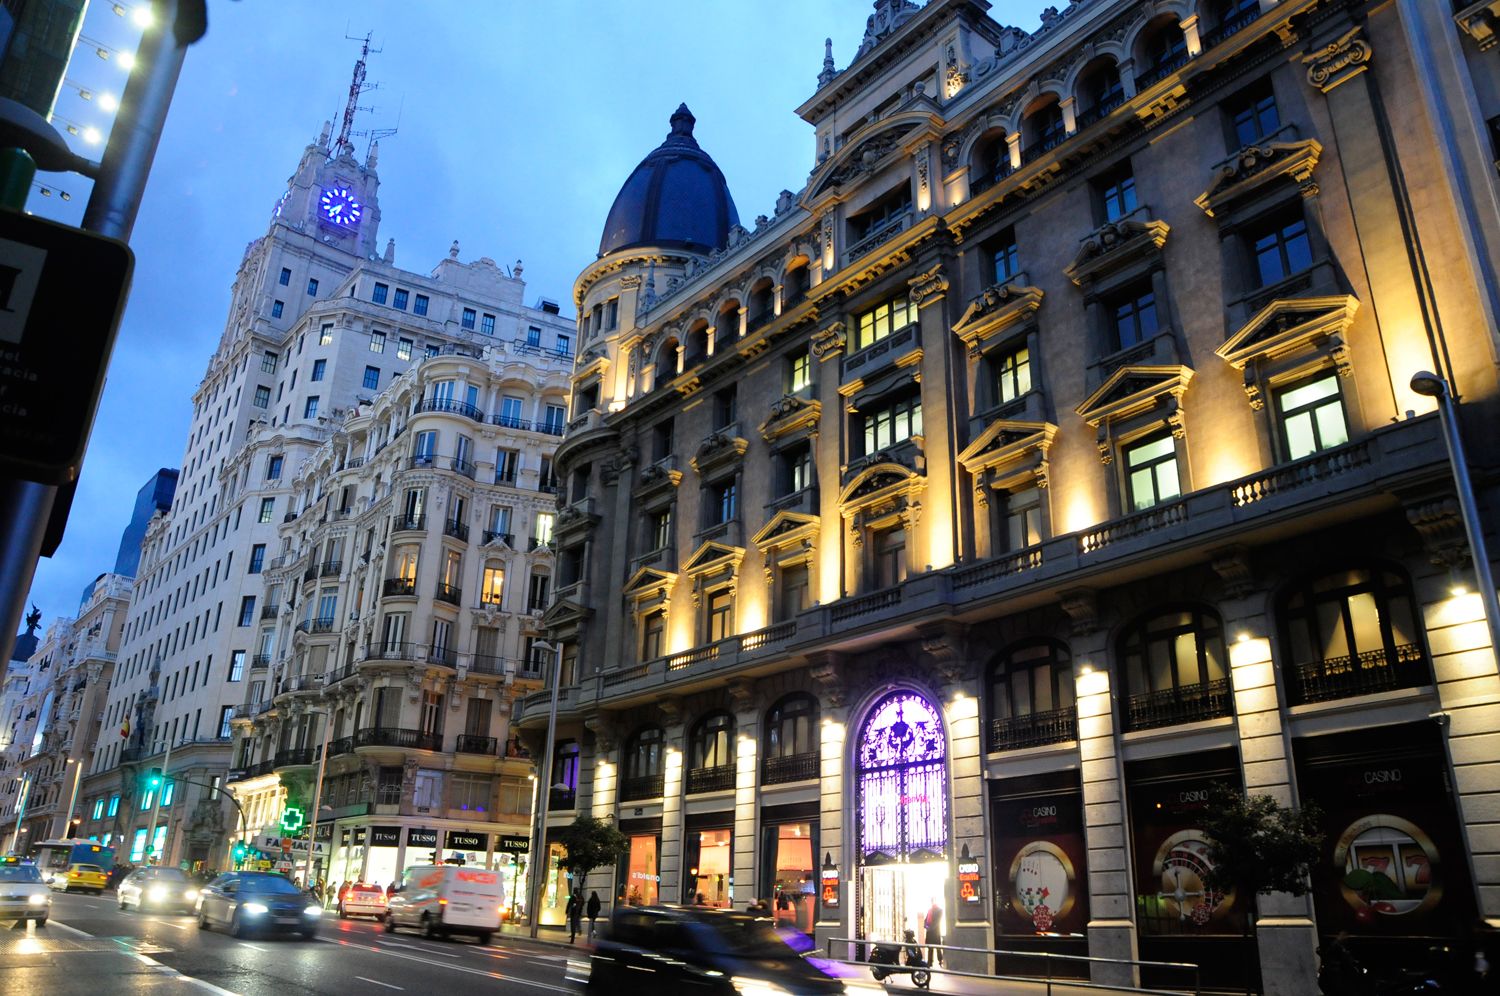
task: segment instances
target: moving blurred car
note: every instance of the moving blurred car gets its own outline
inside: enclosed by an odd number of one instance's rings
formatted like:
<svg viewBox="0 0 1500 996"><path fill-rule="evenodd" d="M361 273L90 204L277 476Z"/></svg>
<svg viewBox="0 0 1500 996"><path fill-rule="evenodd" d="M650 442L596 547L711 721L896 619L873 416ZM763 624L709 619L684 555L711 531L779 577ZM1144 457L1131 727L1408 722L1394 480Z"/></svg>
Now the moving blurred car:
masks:
<svg viewBox="0 0 1500 996"><path fill-rule="evenodd" d="M45 926L51 910L51 895L39 869L33 864L12 856L0 857L0 920L34 921L38 927Z"/></svg>
<svg viewBox="0 0 1500 996"><path fill-rule="evenodd" d="M267 872L231 872L219 876L203 888L197 923L202 930L216 924L225 925L233 936L242 937L252 932L295 933L308 940L315 939L322 916L322 908L317 899L281 875Z"/></svg>
<svg viewBox="0 0 1500 996"><path fill-rule="evenodd" d="M141 912L151 909L193 913L200 891L181 869L173 867L142 867L132 872L121 881L117 888L117 906L122 910L132 907Z"/></svg>
<svg viewBox="0 0 1500 996"><path fill-rule="evenodd" d="M728 911L670 906L634 907L617 907L585 966L570 963L568 975L576 981L584 981L588 992L641 992L713 994L830 994L846 992L844 984L792 950L767 920Z"/></svg>
<svg viewBox="0 0 1500 996"><path fill-rule="evenodd" d="M464 934L475 936L480 944L488 944L494 932L499 929L506 898L505 882L501 871L447 864L416 866L405 869L400 886L390 898L385 918L385 931L392 934L399 925L420 929L429 938L435 939Z"/></svg>
<svg viewBox="0 0 1500 996"><path fill-rule="evenodd" d="M385 916L387 909L387 902L384 888L378 885L362 883L354 883L343 895L338 904L338 913L341 919L356 916L372 916L380 920Z"/></svg>
<svg viewBox="0 0 1500 996"><path fill-rule="evenodd" d="M55 891L84 892L97 895L106 887L107 873L102 867L92 864L76 863L64 871L54 873L49 884Z"/></svg>

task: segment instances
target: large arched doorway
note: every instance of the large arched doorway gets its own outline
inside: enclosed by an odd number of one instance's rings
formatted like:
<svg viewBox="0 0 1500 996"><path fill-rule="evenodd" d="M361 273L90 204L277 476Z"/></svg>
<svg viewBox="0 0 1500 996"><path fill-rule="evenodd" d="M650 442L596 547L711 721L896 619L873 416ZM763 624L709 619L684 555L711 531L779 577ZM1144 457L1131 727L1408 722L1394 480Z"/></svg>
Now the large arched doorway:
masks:
<svg viewBox="0 0 1500 996"><path fill-rule="evenodd" d="M948 875L948 781L946 739L938 706L913 691L898 691L885 695L871 708L859 732L856 752L858 859L856 936L876 940L899 940L907 928L922 936L923 917L935 901L943 906Z"/></svg>

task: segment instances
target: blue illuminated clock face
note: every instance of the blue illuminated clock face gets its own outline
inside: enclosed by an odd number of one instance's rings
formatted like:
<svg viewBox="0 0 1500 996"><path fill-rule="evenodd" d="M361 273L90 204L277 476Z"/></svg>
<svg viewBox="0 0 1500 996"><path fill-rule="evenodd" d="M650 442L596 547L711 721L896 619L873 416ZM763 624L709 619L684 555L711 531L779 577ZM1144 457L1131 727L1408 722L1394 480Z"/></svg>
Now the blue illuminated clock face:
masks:
<svg viewBox="0 0 1500 996"><path fill-rule="evenodd" d="M346 227L352 227L358 223L362 215L363 208L347 187L340 187L325 188L321 197L320 206L324 219L334 224Z"/></svg>

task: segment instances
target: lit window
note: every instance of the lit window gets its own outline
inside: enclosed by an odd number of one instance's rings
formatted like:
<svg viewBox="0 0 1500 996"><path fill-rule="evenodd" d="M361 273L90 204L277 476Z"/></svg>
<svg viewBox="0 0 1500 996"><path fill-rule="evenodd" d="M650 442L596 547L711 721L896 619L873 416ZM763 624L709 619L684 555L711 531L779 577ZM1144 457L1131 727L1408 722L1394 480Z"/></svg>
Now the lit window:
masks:
<svg viewBox="0 0 1500 996"><path fill-rule="evenodd" d="M481 593L481 603L496 606L501 605L504 585L504 569L497 567L486 567L483 575Z"/></svg>
<svg viewBox="0 0 1500 996"><path fill-rule="evenodd" d="M554 513L538 512L534 521L534 536L539 546L551 543L555 518Z"/></svg>
<svg viewBox="0 0 1500 996"><path fill-rule="evenodd" d="M381 331L372 331L370 334L370 351L376 353L384 353L386 342L386 334Z"/></svg>
<svg viewBox="0 0 1500 996"><path fill-rule="evenodd" d="M1032 387L1028 348L1022 347L1006 353L999 357L995 364L997 383L997 402L1003 404L1013 401L1030 392Z"/></svg>
<svg viewBox="0 0 1500 996"><path fill-rule="evenodd" d="M1036 484L1010 491L1004 495L1002 511L1004 526L1002 533L1005 540L1007 552L1019 551L1038 544L1042 541L1041 520L1041 491Z"/></svg>
<svg viewBox="0 0 1500 996"><path fill-rule="evenodd" d="M331 323L326 323L321 326L319 344L322 345L328 345L332 343L334 325Z"/></svg>
<svg viewBox="0 0 1500 996"><path fill-rule="evenodd" d="M1348 430L1337 377L1331 370L1278 392L1276 404L1287 459L1294 460L1348 442Z"/></svg>
<svg viewBox="0 0 1500 996"><path fill-rule="evenodd" d="M1124 453L1128 504L1133 511L1143 510L1181 495L1175 440L1171 434L1163 434L1126 447Z"/></svg>
<svg viewBox="0 0 1500 996"><path fill-rule="evenodd" d="M399 360L407 361L411 360L413 351L413 340L406 338L398 339L397 356Z"/></svg>
<svg viewBox="0 0 1500 996"><path fill-rule="evenodd" d="M862 455L869 455L915 436L921 435L923 430L921 397L919 391L914 389L899 396L879 403L860 415L863 444Z"/></svg>
<svg viewBox="0 0 1500 996"><path fill-rule="evenodd" d="M866 348L915 322L917 311L905 293L896 297L856 316L856 350Z"/></svg>
<svg viewBox="0 0 1500 996"><path fill-rule="evenodd" d="M811 358L809 352L802 352L791 357L788 362L788 393L794 393L808 387L811 382Z"/></svg>

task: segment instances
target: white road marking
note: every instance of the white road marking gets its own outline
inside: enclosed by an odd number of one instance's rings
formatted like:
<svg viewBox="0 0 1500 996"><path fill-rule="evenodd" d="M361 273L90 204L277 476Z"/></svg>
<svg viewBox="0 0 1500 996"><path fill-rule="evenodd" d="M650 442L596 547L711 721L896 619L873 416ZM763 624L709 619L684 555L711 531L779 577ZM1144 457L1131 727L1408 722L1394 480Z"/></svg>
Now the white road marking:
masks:
<svg viewBox="0 0 1500 996"><path fill-rule="evenodd" d="M322 938L330 942L352 947L358 947L388 956L473 975L524 985L555 992L574 994L575 990L555 985L497 972L473 968L451 963L433 961L427 958L343 939Z"/></svg>
<svg viewBox="0 0 1500 996"><path fill-rule="evenodd" d="M425 952L426 953L457 959L462 956L456 953L441 951L426 947L406 943L399 941L388 940L384 938L376 938L377 943L400 948Z"/></svg>
<svg viewBox="0 0 1500 996"><path fill-rule="evenodd" d="M186 931L191 928L187 925L181 924L157 918L149 922L161 924L172 928Z"/></svg>
<svg viewBox="0 0 1500 996"><path fill-rule="evenodd" d="M91 938L94 936L60 921L53 919L49 919L48 924L48 928L55 928L78 936Z"/></svg>
<svg viewBox="0 0 1500 996"><path fill-rule="evenodd" d="M240 996L242 995L194 977L186 975L171 967L159 962L144 954L130 954L122 950L128 957L133 956L141 963L158 971L158 973L170 978L187 983L216 996ZM92 938L96 936L61 922L49 919L49 927L53 927L81 937Z"/></svg>
<svg viewBox="0 0 1500 996"><path fill-rule="evenodd" d="M383 981L361 976L356 976L355 979L381 986L391 989L404 991L404 987L397 986Z"/></svg>

